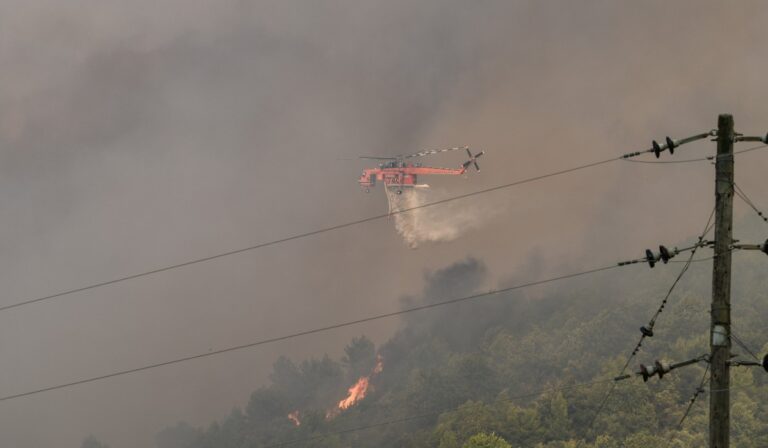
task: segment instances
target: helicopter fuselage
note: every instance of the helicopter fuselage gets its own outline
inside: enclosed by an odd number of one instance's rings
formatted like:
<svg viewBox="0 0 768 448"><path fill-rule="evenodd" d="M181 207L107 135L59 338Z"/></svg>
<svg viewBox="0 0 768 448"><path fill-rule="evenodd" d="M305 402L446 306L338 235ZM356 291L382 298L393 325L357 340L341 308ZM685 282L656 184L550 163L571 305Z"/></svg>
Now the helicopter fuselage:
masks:
<svg viewBox="0 0 768 448"><path fill-rule="evenodd" d="M465 167L455 168L425 167L420 164L410 164L398 161L388 162L389 163L380 164L378 168L374 168L364 169L359 179L359 185L367 190L375 186L377 181L384 183L385 187L394 187L401 188L418 187L418 175L463 175L466 171Z"/></svg>

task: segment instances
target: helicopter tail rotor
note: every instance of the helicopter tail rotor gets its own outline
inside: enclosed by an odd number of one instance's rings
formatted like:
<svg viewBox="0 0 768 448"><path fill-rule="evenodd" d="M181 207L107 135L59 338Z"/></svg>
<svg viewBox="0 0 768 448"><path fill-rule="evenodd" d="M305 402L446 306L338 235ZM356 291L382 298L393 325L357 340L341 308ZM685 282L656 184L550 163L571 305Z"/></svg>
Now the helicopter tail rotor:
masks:
<svg viewBox="0 0 768 448"><path fill-rule="evenodd" d="M462 164L462 167L465 171L470 165L474 165L474 166L479 173L480 168L476 160L481 157L484 153L484 151L480 151L478 154L473 155L468 147L465 147L465 149L470 159Z"/></svg>

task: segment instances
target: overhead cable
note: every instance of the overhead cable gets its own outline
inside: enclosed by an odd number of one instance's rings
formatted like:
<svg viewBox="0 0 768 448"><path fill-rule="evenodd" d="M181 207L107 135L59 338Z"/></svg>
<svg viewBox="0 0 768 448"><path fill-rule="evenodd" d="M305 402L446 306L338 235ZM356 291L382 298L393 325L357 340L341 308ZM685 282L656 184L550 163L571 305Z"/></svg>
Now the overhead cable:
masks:
<svg viewBox="0 0 768 448"><path fill-rule="evenodd" d="M705 391L704 386L709 370L710 365L711 364L707 363L703 374L700 382L688 404L687 408L678 424L678 428L681 429L683 428L683 424L690 412L699 395L703 394Z"/></svg>
<svg viewBox="0 0 768 448"><path fill-rule="evenodd" d="M658 158L658 152L668 150L672 152L676 146L710 136L712 131L679 140L673 140L667 137L667 143L660 145L654 141L651 149L629 153L623 155L523 179L432 202L393 211L314 230L248 246L204 257L169 265L134 274L116 278L35 298L31 298L7 305L0 306L0 312L11 309L99 288L185 267L268 247L366 223L387 218L394 215L403 214L419 209L431 207L451 202L513 187L606 164L620 160L627 160L648 153L656 153Z"/></svg>
<svg viewBox="0 0 768 448"><path fill-rule="evenodd" d="M424 204L398 210L315 230L249 246L158 268L85 286L67 290L52 294L22 301L7 305L0 306L0 312L14 308L46 301L57 298L131 280L181 268L272 246L362 224L378 220L424 208L431 207L520 185L613 162L619 160L620 156L600 161L524 179Z"/></svg>
<svg viewBox="0 0 768 448"><path fill-rule="evenodd" d="M680 160L667 160L663 161L657 160L652 160L624 159L625 161L634 163L655 164L681 164L702 162L709 161L713 161L722 157L730 157L730 154L725 155L712 155L704 157ZM734 151L733 154L741 154L762 149L768 149L768 144L763 144L757 146L738 151Z"/></svg>
<svg viewBox="0 0 768 448"><path fill-rule="evenodd" d="M661 303L652 317L647 326L641 327L641 336L623 366L618 376L623 376L632 360L636 356L640 349L645 338L653 336L653 329L657 319L664 309L670 296L681 279L688 270L692 263L697 250L700 246L695 244L691 251L688 259L675 279ZM591 430L615 389L617 383L613 383L606 393L589 425ZM713 208L704 227L704 229L698 238L698 242L701 243L712 228L711 224L716 210Z"/></svg>
<svg viewBox="0 0 768 448"><path fill-rule="evenodd" d="M760 362L760 358L736 335L732 328L731 329L730 334L734 341L752 357L756 360Z"/></svg>
<svg viewBox="0 0 768 448"><path fill-rule="evenodd" d="M735 183L733 184L735 191L736 195L742 199L764 222L768 223L768 217L757 207L740 187Z"/></svg>
<svg viewBox="0 0 768 448"><path fill-rule="evenodd" d="M351 326L414 312L436 308L457 303L466 302L525 288L578 277L620 267L614 264L584 271L552 277L547 279L534 281L477 294L436 302L392 312L375 315L322 327L315 328L280 336L206 352L142 366L78 380L45 387L29 391L2 396L0 396L0 401L4 401L84 384L180 363L269 344L277 342Z"/></svg>

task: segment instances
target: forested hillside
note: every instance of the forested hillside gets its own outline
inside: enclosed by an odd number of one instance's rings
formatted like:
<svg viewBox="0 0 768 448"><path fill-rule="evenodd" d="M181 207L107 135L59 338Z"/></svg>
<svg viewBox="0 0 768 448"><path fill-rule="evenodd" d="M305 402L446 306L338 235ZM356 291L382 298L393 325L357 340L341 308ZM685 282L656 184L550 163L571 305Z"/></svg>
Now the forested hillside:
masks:
<svg viewBox="0 0 768 448"><path fill-rule="evenodd" d="M702 362L644 382L638 376L619 383L593 426L589 426L608 388L640 336L639 327L647 322L683 265L671 263L651 269L637 265L547 287L533 288L405 315L400 331L378 348L364 336L351 340L341 360L325 356L299 361L282 358L275 362L270 384L252 392L246 406L203 429L180 423L164 430L156 436L157 448L227 448L284 446L327 447L596 447L698 447L706 445L708 393L699 395L681 429L678 424L704 374L706 363ZM695 263L672 296L660 318L653 338L647 339L630 368L661 358L675 362L690 359L708 352L710 261ZM757 353L764 354L768 259L754 253L736 256L733 299L736 335ZM739 447L768 447L767 419L768 374L758 368L732 368L732 441ZM489 274L481 262L469 258L428 275L423 295L403 299L405 306L425 304L476 292ZM734 345L742 360L751 359L748 353Z"/></svg>

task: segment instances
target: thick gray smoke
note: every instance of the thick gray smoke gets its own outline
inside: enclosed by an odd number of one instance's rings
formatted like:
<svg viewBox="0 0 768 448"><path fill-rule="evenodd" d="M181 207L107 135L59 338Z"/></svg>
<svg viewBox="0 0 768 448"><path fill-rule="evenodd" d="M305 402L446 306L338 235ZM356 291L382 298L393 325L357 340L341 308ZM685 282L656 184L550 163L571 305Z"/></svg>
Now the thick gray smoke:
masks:
<svg viewBox="0 0 768 448"><path fill-rule="evenodd" d="M421 204L646 148L652 138L680 137L711 129L719 112L733 112L739 132L765 134L768 105L764 30L768 12L759 1L741 1L738 8L716 1L585 2L406 0L221 0L217 2L81 0L0 0L0 275L4 305L383 213L383 197L359 193L355 180L364 163L338 162L337 156L392 155L463 144L487 150L480 175L421 179L433 188L398 200ZM482 285L504 284L512 272L516 283L640 256L643 248L683 240L700 230L712 207L712 173L707 164L656 165L615 163L319 235L0 313L1 394L12 394L395 310L400 296L418 291L431 282L422 275L473 255L488 269ZM0 409L0 446L27 448L77 446L90 432L114 448L152 446L152 434L180 419L201 427L247 401L247 393L264 384L277 357L339 356L348 339L364 333L377 343L387 340L398 324L393 318L356 327L4 402ZM757 201L765 186L766 159L756 150L739 159L737 183ZM710 141L682 148L676 158L699 157L714 151ZM472 265L449 272L471 287ZM605 297L606 282L594 281L595 296ZM738 235L748 241L766 236Z"/></svg>
<svg viewBox="0 0 768 448"><path fill-rule="evenodd" d="M442 204L438 207L427 205L451 196L450 192L446 190L434 190L430 188L411 188L400 190L396 188L389 187L384 189L388 200L390 214L394 213L392 217L396 229L408 246L414 249L423 243L434 243L452 241L471 230L480 228L487 220L500 213L500 209L482 205L476 202L464 201L459 201ZM405 212L397 213L403 210L409 210Z"/></svg>

